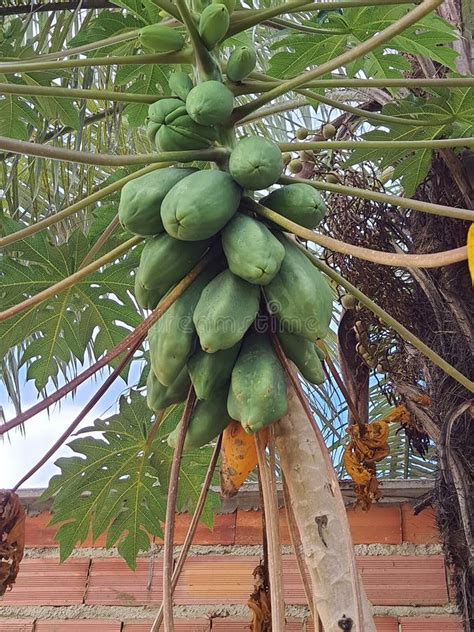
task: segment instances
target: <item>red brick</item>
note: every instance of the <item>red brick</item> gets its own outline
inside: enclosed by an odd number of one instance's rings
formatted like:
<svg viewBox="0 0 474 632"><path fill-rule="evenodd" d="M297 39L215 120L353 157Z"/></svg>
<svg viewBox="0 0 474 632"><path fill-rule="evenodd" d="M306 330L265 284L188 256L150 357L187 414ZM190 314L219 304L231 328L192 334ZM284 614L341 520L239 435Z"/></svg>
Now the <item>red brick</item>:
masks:
<svg viewBox="0 0 474 632"><path fill-rule="evenodd" d="M392 617L375 617L375 623L377 632L399 632L398 627L398 622L396 618ZM305 632L314 632L314 627L312 622L308 622Z"/></svg>
<svg viewBox="0 0 474 632"><path fill-rule="evenodd" d="M400 618L401 632L462 632L464 628L460 619L456 617L442 616L435 616L431 617L418 617Z"/></svg>
<svg viewBox="0 0 474 632"><path fill-rule="evenodd" d="M18 577L13 590L0 599L0 605L51 605L55 606L79 604L83 603L85 589L89 566L89 559L70 559L63 564L59 564L58 559L27 559L22 561Z"/></svg>
<svg viewBox="0 0 474 632"><path fill-rule="evenodd" d="M0 632L33 632L34 628L34 619L14 619L6 618L4 619L0 619Z"/></svg>
<svg viewBox="0 0 474 632"><path fill-rule="evenodd" d="M87 620L40 620L36 622L35 632L117 632L121 632L122 626L121 621L114 621L89 619Z"/></svg>
<svg viewBox="0 0 474 632"><path fill-rule="evenodd" d="M175 632L210 632L210 623L209 619L182 620L175 618L174 622ZM150 629L153 622L152 620L146 621L140 620L142 621L132 621L124 623L123 632L150 632Z"/></svg>
<svg viewBox="0 0 474 632"><path fill-rule="evenodd" d="M443 556L362 556L357 559L358 566L369 600L376 605L442 605L448 601L448 596L445 577Z"/></svg>
<svg viewBox="0 0 474 632"><path fill-rule="evenodd" d="M235 544L242 545L262 545L262 511L237 511L236 525ZM286 520L286 513L285 509L279 509L280 540L282 544L286 545L291 543Z"/></svg>
<svg viewBox="0 0 474 632"><path fill-rule="evenodd" d="M238 619L218 618L212 619L212 632L250 632L250 626L251 616L249 611L249 617L246 619ZM302 624L301 621L287 621L285 628L285 632L301 632L302 628Z"/></svg>
<svg viewBox="0 0 474 632"><path fill-rule="evenodd" d="M193 540L193 544L200 545L212 545L216 544L225 545L233 545L235 540L236 520L236 513L228 514L216 514L214 520L214 526L212 530L208 529L204 524L199 524L195 536ZM179 514L176 518L174 544L179 545L183 543L191 520L190 514ZM157 539L156 542L161 544L163 540Z"/></svg>
<svg viewBox="0 0 474 632"><path fill-rule="evenodd" d="M401 508L402 514L402 527L403 541L419 544L436 544L441 543L441 538L436 523L436 515L434 510L429 507L415 516L413 512L413 506L409 503L404 503Z"/></svg>
<svg viewBox="0 0 474 632"><path fill-rule="evenodd" d="M373 505L367 513L360 508L352 507L346 509L353 541L354 544L371 544L375 543L390 544L400 544L402 541L402 524L400 506L393 506Z"/></svg>
<svg viewBox="0 0 474 632"><path fill-rule="evenodd" d="M57 532L59 525L55 525L50 527L48 525L51 519L51 512L44 512L36 516L27 516L25 528L25 543L26 547L34 548L57 547L58 545L54 538L56 532ZM79 547L105 547L106 534L102 534L95 542L90 535Z"/></svg>
<svg viewBox="0 0 474 632"><path fill-rule="evenodd" d="M443 557L439 556L362 556L357 561L369 599L376 605L443 605L448 599L445 578ZM236 604L245 603L252 588L252 572L260 559L254 556L210 556L189 556L175 592L175 603L183 605L193 605ZM161 602L162 590L161 559L155 559L151 591L147 591L148 571L148 559L139 559L135 574L119 558L93 559L86 600L87 604L120 605L156 605ZM285 599L288 604L305 604L305 598L295 559L286 555L283 559L285 591Z"/></svg>

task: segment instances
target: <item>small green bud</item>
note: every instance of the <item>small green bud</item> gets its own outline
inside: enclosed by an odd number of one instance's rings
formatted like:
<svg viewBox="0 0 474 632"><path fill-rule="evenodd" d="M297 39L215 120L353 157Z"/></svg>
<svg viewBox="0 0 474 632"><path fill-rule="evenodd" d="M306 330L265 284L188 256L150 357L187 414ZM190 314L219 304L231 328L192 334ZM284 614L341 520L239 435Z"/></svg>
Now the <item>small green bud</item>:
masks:
<svg viewBox="0 0 474 632"><path fill-rule="evenodd" d="M299 140L304 140L307 138L309 133L307 129L305 128L299 128L296 132L296 138Z"/></svg>
<svg viewBox="0 0 474 632"><path fill-rule="evenodd" d="M336 127L330 123L327 124L322 127L322 134L324 139L329 140L327 139L332 139L336 135L337 131Z"/></svg>
<svg viewBox="0 0 474 632"><path fill-rule="evenodd" d="M290 173L297 174L301 172L303 168L303 162L299 159L293 159L295 160L291 160L288 166Z"/></svg>

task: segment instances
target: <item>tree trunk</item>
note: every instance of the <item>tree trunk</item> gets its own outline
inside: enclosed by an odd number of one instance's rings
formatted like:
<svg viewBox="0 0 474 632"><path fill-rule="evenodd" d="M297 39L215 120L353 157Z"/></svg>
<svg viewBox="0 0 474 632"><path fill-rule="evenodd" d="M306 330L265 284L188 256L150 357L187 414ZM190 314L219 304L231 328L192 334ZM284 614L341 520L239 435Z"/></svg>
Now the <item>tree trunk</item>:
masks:
<svg viewBox="0 0 474 632"><path fill-rule="evenodd" d="M287 415L275 425L276 446L279 452L282 470L288 487L292 510L300 532L303 552L311 580L315 612L319 614L325 632L339 632L344 629L353 632L376 632L370 606L355 566L355 558L343 500L336 477L331 475L323 446L318 440L307 414L291 384L288 390L289 409Z"/></svg>

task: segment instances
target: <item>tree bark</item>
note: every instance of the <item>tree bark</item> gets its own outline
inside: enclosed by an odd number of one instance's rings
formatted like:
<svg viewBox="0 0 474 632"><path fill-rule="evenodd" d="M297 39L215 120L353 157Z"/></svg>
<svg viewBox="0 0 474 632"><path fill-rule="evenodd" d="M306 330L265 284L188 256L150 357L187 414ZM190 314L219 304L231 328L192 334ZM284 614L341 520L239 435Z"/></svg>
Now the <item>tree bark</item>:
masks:
<svg viewBox="0 0 474 632"><path fill-rule="evenodd" d="M326 456L303 407L293 387L289 385L288 392L289 411L275 426L276 445L279 452L282 471L288 486L292 509L301 536L302 546L311 581L315 612L319 613L325 632L339 632L344 629L353 632L375 632L375 627L369 603L355 567L353 547L342 498L338 485L334 485L335 476L331 477L328 471Z"/></svg>

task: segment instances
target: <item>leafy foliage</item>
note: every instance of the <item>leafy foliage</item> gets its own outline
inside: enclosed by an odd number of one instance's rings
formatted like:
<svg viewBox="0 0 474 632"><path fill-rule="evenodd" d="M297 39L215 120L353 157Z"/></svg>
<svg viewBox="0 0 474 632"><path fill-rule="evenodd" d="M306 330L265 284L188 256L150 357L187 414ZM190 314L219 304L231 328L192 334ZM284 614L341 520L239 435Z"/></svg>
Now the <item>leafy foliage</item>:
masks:
<svg viewBox="0 0 474 632"><path fill-rule="evenodd" d="M59 459L56 464L62 472L52 478L44 497L54 497L52 524L60 524L56 537L60 545L61 560L66 559L78 543L82 543L91 532L94 540L107 531L106 547L116 546L130 567L134 570L138 553L149 549L152 536L162 537L162 526L166 512L166 491L173 451L164 440L180 420L183 407L173 407L168 410L154 438L149 440L152 416L143 396L132 390L129 398L120 397L119 412L105 419L97 419L92 427L82 430L92 435L75 439L68 445L78 456ZM178 511L193 510L200 492L211 455L211 448L187 453L180 482L177 506ZM211 491L202 520L210 527L219 497Z"/></svg>
<svg viewBox="0 0 474 632"><path fill-rule="evenodd" d="M20 365L27 364L27 378L34 380L38 390L45 389L50 379L56 380L61 365L76 361L83 362L86 349L91 349L93 357L97 358L120 342L130 329L136 327L141 320L129 293L133 284L131 273L138 261L138 251L133 251L112 265L93 273L71 288L64 291L45 303L27 310L15 319L4 321L0 326L0 348L2 357L13 347L22 345ZM93 242L79 230L75 230L66 242L54 245L44 233L39 233L7 248L0 264L0 277L2 281L3 303L6 308L19 302L61 280L78 270ZM9 232L20 227L18 223L5 219L3 223Z"/></svg>

